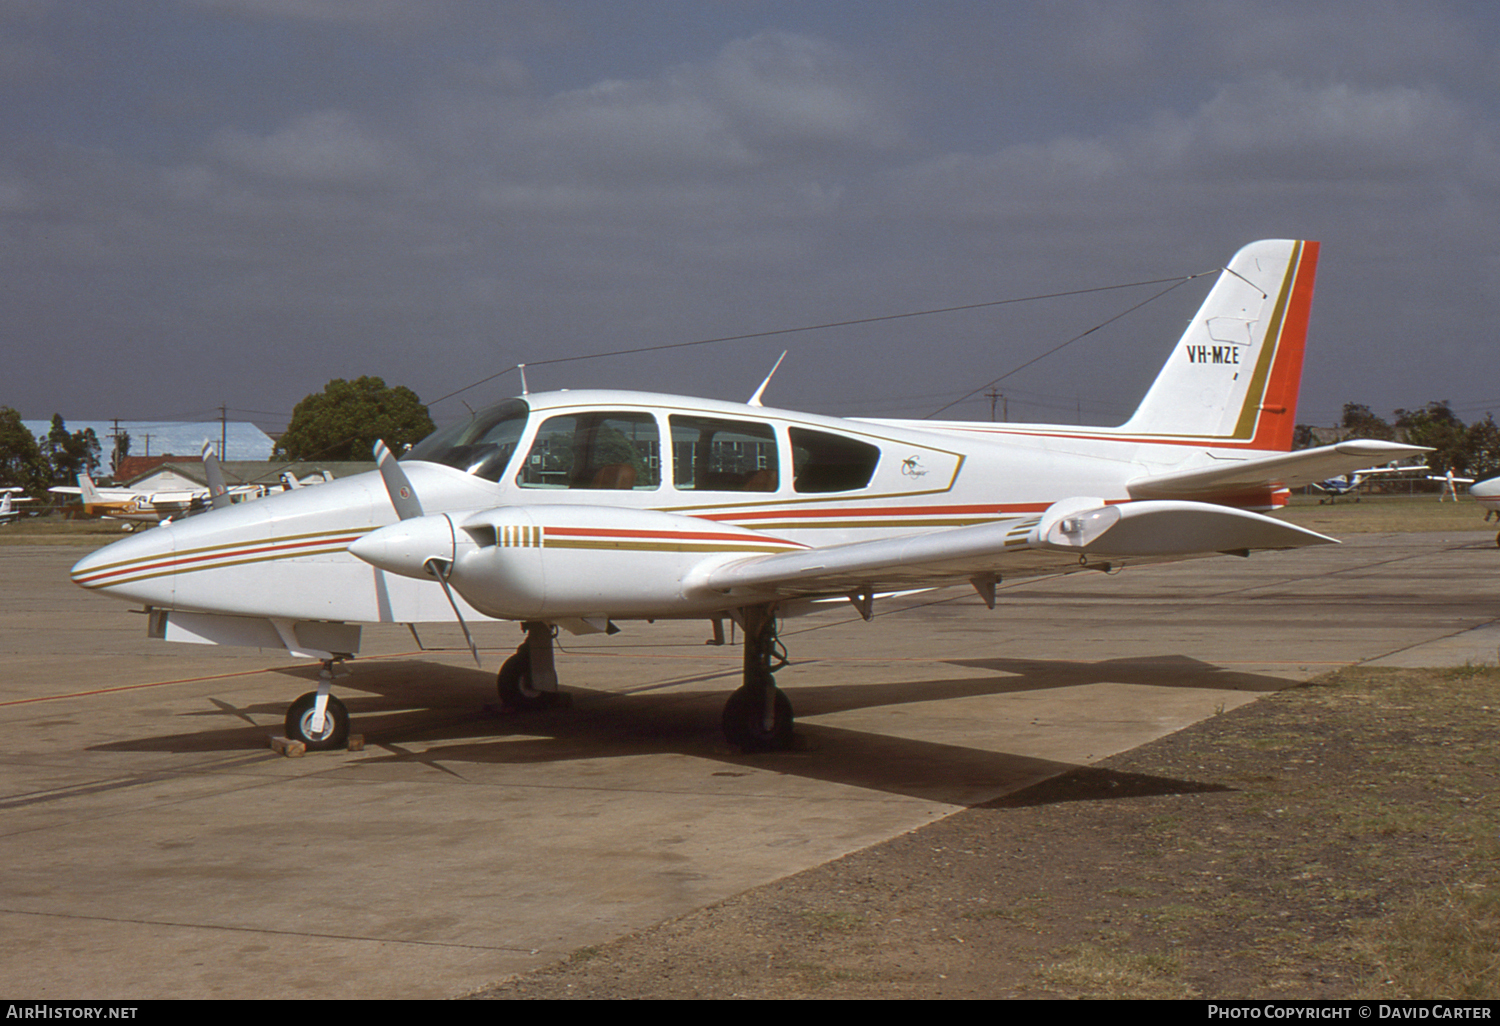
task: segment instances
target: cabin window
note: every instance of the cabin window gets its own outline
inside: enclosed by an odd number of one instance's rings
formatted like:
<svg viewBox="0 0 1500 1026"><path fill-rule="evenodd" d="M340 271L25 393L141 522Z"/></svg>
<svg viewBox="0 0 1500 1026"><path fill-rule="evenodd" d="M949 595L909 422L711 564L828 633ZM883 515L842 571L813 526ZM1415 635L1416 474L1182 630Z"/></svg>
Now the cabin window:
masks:
<svg viewBox="0 0 1500 1026"><path fill-rule="evenodd" d="M880 459L880 451L876 446L848 437L794 427L789 430L793 453L794 490L803 493L818 493L850 491L866 487L872 478Z"/></svg>
<svg viewBox="0 0 1500 1026"><path fill-rule="evenodd" d="M519 485L530 488L625 490L656 489L660 483L660 449L657 423L650 414L626 412L587 412L550 417L541 425L516 479Z"/></svg>
<svg viewBox="0 0 1500 1026"><path fill-rule="evenodd" d="M779 487L779 467L777 443L772 428L767 424L674 414L669 418L673 461L673 484L678 490L752 492L774 492Z"/></svg>
<svg viewBox="0 0 1500 1026"><path fill-rule="evenodd" d="M447 465L484 479L498 482L510 461L525 428L529 413L529 406L520 399L512 399L486 409L466 419L444 427L418 443L402 456L403 460L425 461Z"/></svg>

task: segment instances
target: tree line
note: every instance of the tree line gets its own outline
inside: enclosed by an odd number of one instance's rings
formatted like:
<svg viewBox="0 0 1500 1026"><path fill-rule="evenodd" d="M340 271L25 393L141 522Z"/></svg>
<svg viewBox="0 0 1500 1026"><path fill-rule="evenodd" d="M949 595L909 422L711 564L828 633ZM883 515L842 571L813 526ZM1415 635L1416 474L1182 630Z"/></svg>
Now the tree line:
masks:
<svg viewBox="0 0 1500 1026"><path fill-rule="evenodd" d="M297 404L287 429L276 442L274 457L291 461L372 461L374 441L382 439L397 453L435 430L427 409L412 390L403 386L389 387L380 377L366 376L350 381L335 379ZM69 433L61 415L54 415L46 437L39 439L26 428L17 410L0 406L0 487L19 486L34 497L43 497L50 486L74 483L80 471L96 475L104 461L101 441L91 428ZM108 464L112 466L129 453L130 435L123 431L114 441Z"/></svg>
<svg viewBox="0 0 1500 1026"><path fill-rule="evenodd" d="M99 440L92 428L69 433L61 415L54 414L48 434L40 441L25 426L18 411L8 407L0 407L0 487L19 486L37 498L54 484L72 483L81 471L94 473L99 467L101 448Z"/></svg>

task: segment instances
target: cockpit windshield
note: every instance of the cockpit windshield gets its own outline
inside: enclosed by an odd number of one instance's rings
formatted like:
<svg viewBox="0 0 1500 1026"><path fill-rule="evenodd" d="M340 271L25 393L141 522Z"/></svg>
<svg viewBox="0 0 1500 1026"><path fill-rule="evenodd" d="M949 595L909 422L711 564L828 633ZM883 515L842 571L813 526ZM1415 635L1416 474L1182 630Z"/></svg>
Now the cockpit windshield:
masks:
<svg viewBox="0 0 1500 1026"><path fill-rule="evenodd" d="M511 458L525 428L529 412L527 403L519 399L510 399L479 412L471 417L446 426L415 445L400 458L444 464L484 479L498 482Z"/></svg>

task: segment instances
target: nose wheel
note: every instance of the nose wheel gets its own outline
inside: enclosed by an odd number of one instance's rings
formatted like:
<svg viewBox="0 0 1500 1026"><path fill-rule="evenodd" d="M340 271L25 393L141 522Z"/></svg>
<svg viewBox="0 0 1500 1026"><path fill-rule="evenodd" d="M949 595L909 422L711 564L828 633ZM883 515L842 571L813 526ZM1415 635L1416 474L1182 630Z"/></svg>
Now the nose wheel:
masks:
<svg viewBox="0 0 1500 1026"><path fill-rule="evenodd" d="M286 715L285 730L288 739L302 742L311 751L338 749L347 743L350 730L350 717L345 705L336 696L328 695L320 724L315 725L319 692L310 692L301 696L290 706Z"/></svg>
<svg viewBox="0 0 1500 1026"><path fill-rule="evenodd" d="M338 659L324 659L319 676L318 690L301 695L288 709L285 720L285 735L289 740L301 742L308 751L330 750L340 748L347 744L350 731L350 717L346 707L338 698L329 693Z"/></svg>

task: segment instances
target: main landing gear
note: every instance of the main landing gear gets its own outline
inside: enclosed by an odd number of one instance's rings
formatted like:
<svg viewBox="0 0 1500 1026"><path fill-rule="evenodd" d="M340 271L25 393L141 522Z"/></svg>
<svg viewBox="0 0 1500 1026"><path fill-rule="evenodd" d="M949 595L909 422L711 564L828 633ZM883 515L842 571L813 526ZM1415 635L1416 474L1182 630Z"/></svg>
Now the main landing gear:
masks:
<svg viewBox="0 0 1500 1026"><path fill-rule="evenodd" d="M527 638L501 667L497 680L499 696L505 708L520 711L530 711L550 708L560 704L562 699L555 670L553 643L555 628L544 622L529 621L522 624L527 633Z"/></svg>
<svg viewBox="0 0 1500 1026"><path fill-rule="evenodd" d="M773 606L756 606L742 609L745 638L743 684L727 701L722 714L722 729L730 743L748 752L788 749L792 745L794 716L790 701L776 685L772 671L786 664L785 654L777 638Z"/></svg>
<svg viewBox="0 0 1500 1026"><path fill-rule="evenodd" d="M309 751L337 749L346 744L350 730L350 716L343 702L329 693L337 660L327 659L322 662L318 690L301 695L289 708L285 720L285 732L288 739L302 742Z"/></svg>
<svg viewBox="0 0 1500 1026"><path fill-rule="evenodd" d="M773 606L756 606L740 610L745 636L743 685L726 700L721 721L726 740L746 753L786 749L792 745L794 717L790 701L776 685L772 671L786 665L785 654L777 639ZM519 712L552 708L562 701L553 660L554 628L543 622L525 622L527 638L501 668L496 682L503 707Z"/></svg>

